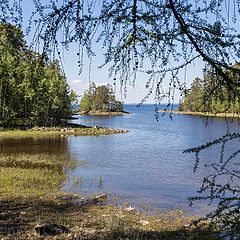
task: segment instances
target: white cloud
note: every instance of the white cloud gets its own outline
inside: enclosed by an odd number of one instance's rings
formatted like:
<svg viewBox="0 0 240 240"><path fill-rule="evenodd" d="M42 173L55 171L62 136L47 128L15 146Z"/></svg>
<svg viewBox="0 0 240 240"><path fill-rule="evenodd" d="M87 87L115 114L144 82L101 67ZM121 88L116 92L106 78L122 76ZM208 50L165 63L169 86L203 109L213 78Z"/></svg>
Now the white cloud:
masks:
<svg viewBox="0 0 240 240"><path fill-rule="evenodd" d="M77 93L77 95L81 96L84 92L84 91L88 89L88 82L83 82L82 80L78 79L72 79L74 80L70 80L69 83L70 88Z"/></svg>
<svg viewBox="0 0 240 240"><path fill-rule="evenodd" d="M79 79L73 79L75 80L71 80L70 83L72 85L82 85L83 83L83 81Z"/></svg>

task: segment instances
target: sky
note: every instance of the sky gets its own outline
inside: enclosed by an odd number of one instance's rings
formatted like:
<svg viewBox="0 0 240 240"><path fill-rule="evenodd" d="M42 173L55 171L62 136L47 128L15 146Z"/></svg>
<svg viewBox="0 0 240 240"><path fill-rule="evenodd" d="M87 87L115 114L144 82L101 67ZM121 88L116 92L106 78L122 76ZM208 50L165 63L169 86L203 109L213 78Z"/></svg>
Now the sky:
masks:
<svg viewBox="0 0 240 240"><path fill-rule="evenodd" d="M108 83L113 84L113 80L108 77L108 65L101 69L97 68L104 62L104 58L101 51L99 46L95 46L95 50L96 56L92 60L91 71L89 71L89 59L85 58L83 71L81 75L79 75L78 60L77 51L78 53L78 44L71 44L69 51L63 49L61 53L64 70L67 78L68 83L72 89L80 96L82 95L84 91L88 89L89 81L90 80L94 82L98 85L103 85ZM143 98L147 95L148 91L145 86L148 79L146 75L142 74L138 74L137 77L136 82L134 87L130 86L131 85L127 86L127 94L125 95L121 89L120 84L117 83L115 90L116 95L118 100L124 101L126 103L140 103ZM186 74L186 79L187 87L189 88L192 81L195 77L202 77L202 73L203 63L196 60L192 65L188 67ZM23 30L25 29L28 23L29 16L30 16L33 10L33 4L31 0L23 0ZM146 103L155 103L154 97L155 97L154 93L147 99ZM178 103L181 98L179 92L176 92L174 102ZM166 79L163 84L163 88L168 88L169 81ZM27 42L30 43L32 35L30 32L30 35L26 37ZM179 75L180 79L185 77ZM168 100L163 100L163 104L165 102Z"/></svg>

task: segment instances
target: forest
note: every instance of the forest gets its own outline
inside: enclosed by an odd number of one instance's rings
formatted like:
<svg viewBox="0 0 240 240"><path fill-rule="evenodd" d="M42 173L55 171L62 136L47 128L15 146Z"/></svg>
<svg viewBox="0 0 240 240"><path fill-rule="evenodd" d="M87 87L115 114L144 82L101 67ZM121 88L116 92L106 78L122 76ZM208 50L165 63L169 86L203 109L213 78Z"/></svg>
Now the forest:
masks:
<svg viewBox="0 0 240 240"><path fill-rule="evenodd" d="M60 64L57 60L53 61L49 61L45 56L33 51L28 48L21 29L18 27L11 24L1 23L0 28L0 108L0 125L5 126L20 125L31 126L35 125L42 126L51 126L59 124L61 120L69 116L71 112L71 102L75 95L69 88L64 74L60 68Z"/></svg>
<svg viewBox="0 0 240 240"><path fill-rule="evenodd" d="M185 91L184 98L182 102L180 103L179 108L180 111L189 112L199 112L206 113L206 112L214 114L223 113L228 113L239 114L239 99L238 95L235 95L234 92L230 92L223 86L219 91L215 91L217 83L217 79L219 76L212 71L211 67L206 67L204 71L204 75L202 79L197 77L192 81L191 88ZM239 77L239 72L240 64L238 63L233 66L231 70L225 70L225 72L229 78L236 82Z"/></svg>

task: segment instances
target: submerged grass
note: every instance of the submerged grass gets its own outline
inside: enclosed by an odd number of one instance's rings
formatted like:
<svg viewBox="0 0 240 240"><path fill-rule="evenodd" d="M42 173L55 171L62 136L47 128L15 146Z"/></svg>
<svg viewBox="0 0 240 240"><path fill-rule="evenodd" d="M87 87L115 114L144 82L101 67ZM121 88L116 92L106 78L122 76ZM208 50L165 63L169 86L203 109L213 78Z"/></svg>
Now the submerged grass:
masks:
<svg viewBox="0 0 240 240"><path fill-rule="evenodd" d="M65 171L67 171L68 167L68 163L67 159L63 156L59 156L50 154L12 154L8 155L0 154L0 194L3 196L40 196L59 191L59 189L66 177ZM71 169L74 163L73 161L69 161Z"/></svg>

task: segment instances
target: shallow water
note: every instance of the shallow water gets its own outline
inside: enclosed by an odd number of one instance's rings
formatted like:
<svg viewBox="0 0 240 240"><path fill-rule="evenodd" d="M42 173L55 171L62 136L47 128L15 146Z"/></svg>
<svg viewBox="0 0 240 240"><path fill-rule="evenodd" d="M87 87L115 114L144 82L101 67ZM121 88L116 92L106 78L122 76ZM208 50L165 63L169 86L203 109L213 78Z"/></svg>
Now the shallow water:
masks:
<svg viewBox="0 0 240 240"><path fill-rule="evenodd" d="M57 138L31 139L18 140L10 139L0 140L0 150L5 154L20 152L35 154L45 152L49 152L53 154L64 154L79 161L78 168L67 170L68 178L62 187L64 191L81 192L86 196L98 192L103 192L117 198L120 203L126 202L135 207L140 207L167 209L183 208L192 214L199 214L210 208L206 203L197 204L192 207L188 207L187 197L195 195L203 177L210 171L204 168L204 164L217 158L220 150L216 148L203 154L203 160L200 164L197 172L193 173L194 159L193 154L183 154L184 149L200 145L223 135L227 129L227 124L225 118L216 118L205 127L203 119L195 116L178 115L174 114L172 120L167 116L161 117L157 123L153 105L146 105L138 108L134 105L127 105L125 109L133 114L121 116L106 117L88 116L80 116L75 122L91 126L95 125L114 128L128 129L130 133L101 136L96 136ZM238 131L239 126L236 121L230 124L230 131ZM238 147L239 142L230 145L231 150Z"/></svg>

